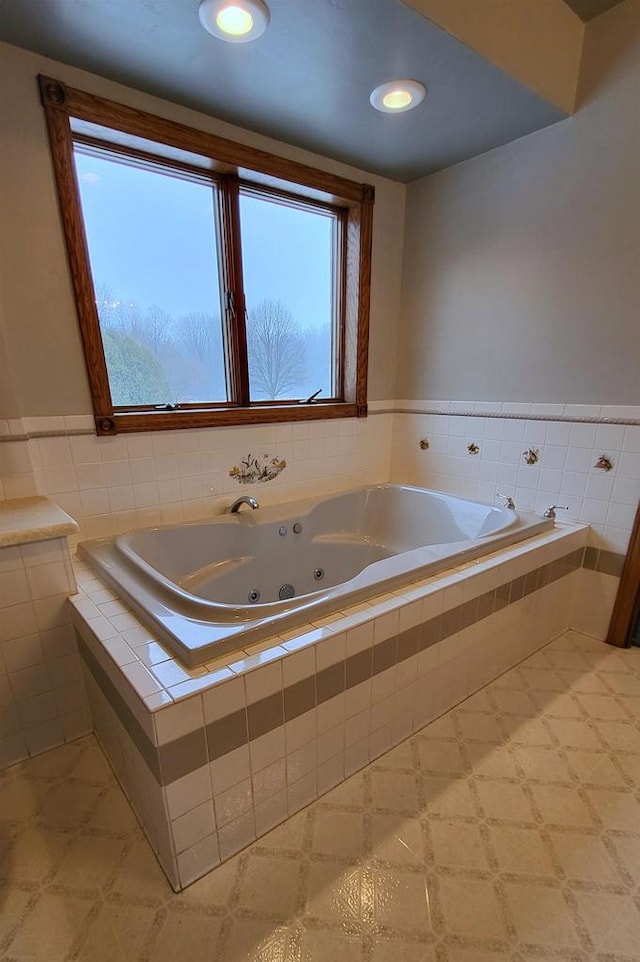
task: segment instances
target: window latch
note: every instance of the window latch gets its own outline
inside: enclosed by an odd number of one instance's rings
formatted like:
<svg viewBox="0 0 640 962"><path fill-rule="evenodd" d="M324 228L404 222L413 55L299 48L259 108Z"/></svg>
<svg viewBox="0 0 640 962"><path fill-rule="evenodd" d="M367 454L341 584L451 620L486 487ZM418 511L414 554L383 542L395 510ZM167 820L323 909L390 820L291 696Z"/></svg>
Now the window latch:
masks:
<svg viewBox="0 0 640 962"><path fill-rule="evenodd" d="M155 410L170 411L176 410L181 406L177 403L172 403L168 402L164 404L155 405L154 408Z"/></svg>

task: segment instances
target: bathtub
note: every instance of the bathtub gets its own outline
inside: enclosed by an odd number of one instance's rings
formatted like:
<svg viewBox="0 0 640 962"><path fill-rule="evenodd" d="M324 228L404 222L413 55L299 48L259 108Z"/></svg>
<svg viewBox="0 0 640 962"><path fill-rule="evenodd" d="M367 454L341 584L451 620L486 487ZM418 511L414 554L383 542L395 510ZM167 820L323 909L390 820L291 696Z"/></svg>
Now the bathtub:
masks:
<svg viewBox="0 0 640 962"><path fill-rule="evenodd" d="M369 598L474 559L549 529L554 522L533 515L473 502L439 492L405 485L375 485L321 500L309 500L222 516L208 521L138 530L109 539L80 543L79 554L129 605L183 663L192 668L260 640L344 609Z"/></svg>

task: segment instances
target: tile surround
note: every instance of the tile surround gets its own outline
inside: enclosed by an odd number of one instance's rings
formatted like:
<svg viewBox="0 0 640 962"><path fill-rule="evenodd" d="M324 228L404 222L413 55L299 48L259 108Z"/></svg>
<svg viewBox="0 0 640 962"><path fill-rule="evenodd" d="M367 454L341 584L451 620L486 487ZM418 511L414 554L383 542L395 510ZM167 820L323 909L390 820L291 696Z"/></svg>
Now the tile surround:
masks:
<svg viewBox="0 0 640 962"><path fill-rule="evenodd" d="M92 730L89 709L81 678L80 663L66 603L68 595L77 590L66 537L61 537L0 548L0 769L31 755L42 752Z"/></svg>
<svg viewBox="0 0 640 962"><path fill-rule="evenodd" d="M174 687L163 690L165 708L141 687L136 693L134 675L117 683L119 699L109 699L119 672L105 646L90 629L95 619L78 621L92 707L96 703L96 731L118 773L133 769L129 759L134 754L155 785L158 806L150 813L147 799L129 796L175 888L196 879L194 864L204 871L351 774L510 665L566 627L583 555L586 529L568 527L542 536L526 552L520 545L464 570L409 587L332 623L321 633L310 631L307 645L289 652L279 644L277 660L255 665L251 653L212 679L200 674L193 677L203 694L176 692ZM212 823L201 806L212 808L215 829L207 834L207 851L215 854L215 861L178 859L177 845ZM507 645L506 634L518 631L519 643ZM179 819L177 843L174 838L174 822ZM128 793L137 791L129 775ZM200 850L201 838L191 847Z"/></svg>

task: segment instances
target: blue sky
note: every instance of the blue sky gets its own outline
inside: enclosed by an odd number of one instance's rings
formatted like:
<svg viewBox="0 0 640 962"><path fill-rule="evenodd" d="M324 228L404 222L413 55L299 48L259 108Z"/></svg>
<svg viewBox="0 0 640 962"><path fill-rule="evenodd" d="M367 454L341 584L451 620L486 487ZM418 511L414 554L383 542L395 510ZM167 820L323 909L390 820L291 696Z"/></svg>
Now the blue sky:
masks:
<svg viewBox="0 0 640 962"><path fill-rule="evenodd" d="M77 153L76 160L95 283L107 285L118 299L135 301L143 310L155 303L175 317L194 312L219 313L212 193L208 186L174 177L159 175L112 161ZM298 209L245 197L241 201L244 269L248 307L265 298L283 301L302 329L326 324L331 315L330 240L332 223L328 217L311 216Z"/></svg>

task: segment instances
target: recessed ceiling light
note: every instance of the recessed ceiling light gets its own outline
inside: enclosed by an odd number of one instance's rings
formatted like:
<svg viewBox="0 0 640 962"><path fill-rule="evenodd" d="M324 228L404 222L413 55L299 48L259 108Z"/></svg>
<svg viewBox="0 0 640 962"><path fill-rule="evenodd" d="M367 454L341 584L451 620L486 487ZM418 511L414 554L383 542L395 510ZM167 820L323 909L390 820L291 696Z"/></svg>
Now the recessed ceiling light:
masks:
<svg viewBox="0 0 640 962"><path fill-rule="evenodd" d="M402 112L412 109L420 104L426 96L426 88L421 83L411 80L394 80L383 84L374 89L370 96L370 104L381 112L396 113Z"/></svg>
<svg viewBox="0 0 640 962"><path fill-rule="evenodd" d="M228 42L242 43L256 39L263 34L269 24L270 16L268 8L262 0L201 0L199 7L199 18L204 28L213 35Z"/></svg>

